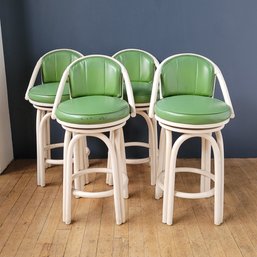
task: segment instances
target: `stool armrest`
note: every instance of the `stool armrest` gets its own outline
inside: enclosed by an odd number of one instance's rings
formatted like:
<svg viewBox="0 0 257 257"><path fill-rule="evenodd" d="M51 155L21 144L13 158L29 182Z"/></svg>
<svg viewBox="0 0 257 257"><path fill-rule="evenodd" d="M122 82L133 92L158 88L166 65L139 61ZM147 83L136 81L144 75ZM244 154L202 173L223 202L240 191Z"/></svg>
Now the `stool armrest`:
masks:
<svg viewBox="0 0 257 257"><path fill-rule="evenodd" d="M221 71L220 70L216 65L215 69L216 67L216 76L219 82L220 86L223 96L224 99L226 104L229 106L230 106L231 110L231 117L229 118L234 118L235 116L234 110L229 93L226 83Z"/></svg>
<svg viewBox="0 0 257 257"><path fill-rule="evenodd" d="M156 70L154 76L152 91L150 102L149 115L150 118L153 118L154 116L154 107L157 99L158 91L160 83L159 84L160 80L160 77L161 73L162 65L159 65Z"/></svg>
<svg viewBox="0 0 257 257"><path fill-rule="evenodd" d="M33 71L32 75L30 79L29 84L26 91L25 96L25 100L29 100L29 96L28 95L29 91L34 85L38 74L42 64L42 60L44 59L40 58L36 64Z"/></svg>
<svg viewBox="0 0 257 257"><path fill-rule="evenodd" d="M65 69L65 70L63 74L59 85L58 88L55 99L54 103L51 117L52 119L56 119L56 115L55 115L58 105L60 104L64 89L64 87L66 83L67 79L69 75L70 65Z"/></svg>
<svg viewBox="0 0 257 257"><path fill-rule="evenodd" d="M136 115L136 111L134 97L132 89L132 87L128 73L125 67L120 63L121 70L125 84L127 96L128 102L130 106L131 110L131 117L135 117Z"/></svg>

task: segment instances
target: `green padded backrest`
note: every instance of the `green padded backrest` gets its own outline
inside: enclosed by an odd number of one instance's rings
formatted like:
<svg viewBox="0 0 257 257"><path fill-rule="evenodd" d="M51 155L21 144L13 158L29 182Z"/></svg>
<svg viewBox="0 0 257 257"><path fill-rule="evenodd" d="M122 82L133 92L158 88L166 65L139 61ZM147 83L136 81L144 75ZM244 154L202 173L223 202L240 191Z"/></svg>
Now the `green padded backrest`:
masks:
<svg viewBox="0 0 257 257"><path fill-rule="evenodd" d="M101 57L91 57L89 58L83 59L77 62L71 67L69 75L70 79L70 89L71 97L73 98L90 95L105 95L109 96L122 97L122 75L120 66L113 60Z"/></svg>
<svg viewBox="0 0 257 257"><path fill-rule="evenodd" d="M51 52L43 57L42 68L42 79L43 83L58 82L60 81L63 73L67 66L77 59L81 57L82 56L78 53L72 51L66 50L58 50L60 51Z"/></svg>
<svg viewBox="0 0 257 257"><path fill-rule="evenodd" d="M178 56L166 62L162 68L161 80L162 92L163 97L166 97L176 95L198 95L207 96L211 97L213 95L215 80L214 66L207 60L198 56L188 55L184 55L182 56Z"/></svg>
<svg viewBox="0 0 257 257"><path fill-rule="evenodd" d="M127 70L130 78L131 82L149 82L153 81L153 78L155 70L155 66L153 58L147 54L143 52L135 50L130 50L122 52L115 56L115 58L123 64Z"/></svg>

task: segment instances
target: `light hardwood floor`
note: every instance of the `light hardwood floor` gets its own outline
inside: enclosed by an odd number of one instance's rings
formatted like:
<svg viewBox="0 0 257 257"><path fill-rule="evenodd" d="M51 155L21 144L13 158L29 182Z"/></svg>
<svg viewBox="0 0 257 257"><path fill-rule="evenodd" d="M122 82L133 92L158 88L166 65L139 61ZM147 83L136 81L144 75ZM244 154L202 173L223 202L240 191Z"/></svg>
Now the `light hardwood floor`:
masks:
<svg viewBox="0 0 257 257"><path fill-rule="evenodd" d="M145 165L128 165L130 199L126 200L127 222L120 226L115 225L113 198L97 199L72 199L72 216L73 222L70 226L62 223L61 216L62 194L62 167L52 167L47 170L47 184L45 188L37 187L35 174L36 162L32 160L18 160L13 162L4 174L0 176L0 257L19 256L65 256L69 257L78 256L98 257L102 256L127 257L151 256L155 257L174 256L213 256L217 257L228 256L257 256L257 159L225 159L225 212L224 223L220 226L213 225L213 199L189 200L176 198L175 202L174 225L170 226L161 223L162 199L154 200L154 187L150 185L149 167ZM190 191L196 191L199 187L199 177L191 174L178 174L177 178L176 187ZM104 182L103 175L93 175L89 178L92 182L87 186L89 190L97 190L109 187ZM189 160L179 160L179 165L199 165L199 160L191 159ZM103 165L105 161L92 161L91 164L97 167Z"/></svg>

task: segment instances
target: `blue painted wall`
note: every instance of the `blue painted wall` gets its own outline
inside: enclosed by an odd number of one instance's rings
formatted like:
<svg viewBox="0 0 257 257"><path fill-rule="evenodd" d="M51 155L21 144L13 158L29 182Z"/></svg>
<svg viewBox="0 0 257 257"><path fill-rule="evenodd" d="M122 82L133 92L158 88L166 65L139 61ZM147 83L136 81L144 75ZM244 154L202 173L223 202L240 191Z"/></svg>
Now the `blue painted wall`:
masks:
<svg viewBox="0 0 257 257"><path fill-rule="evenodd" d="M257 157L257 151L257 91L257 35L256 31L257 23L257 2L253 0L244 1L238 0L217 0L213 1L203 0L194 1L178 0L132 0L128 1L108 0L54 0L25 0L21 1L7 0L0 0L0 7L5 53L14 149L16 158L35 156L35 112L29 103L24 101L24 94L34 65L39 57L47 51L57 48L73 48L85 54L100 53L110 55L123 48L134 47L144 49L155 55L160 61L172 54L184 52L194 52L207 56L219 65L227 82L236 113L236 117L223 131L225 143L225 153L227 157ZM141 138L145 137L140 128L143 123L141 119L131 120L125 130L127 137L131 138L135 135ZM102 157L103 153L101 143L90 142L94 157ZM191 143L183 148L183 156L196 156L198 152ZM59 127L55 126L53 138L62 139L62 131Z"/></svg>

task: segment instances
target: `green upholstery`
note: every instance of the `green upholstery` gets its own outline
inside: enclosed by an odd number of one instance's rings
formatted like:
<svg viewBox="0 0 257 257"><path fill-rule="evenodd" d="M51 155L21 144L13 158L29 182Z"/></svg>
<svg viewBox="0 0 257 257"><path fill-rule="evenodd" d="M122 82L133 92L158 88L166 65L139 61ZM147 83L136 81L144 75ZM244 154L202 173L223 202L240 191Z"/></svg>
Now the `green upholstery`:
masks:
<svg viewBox="0 0 257 257"><path fill-rule="evenodd" d="M178 123L198 125L209 124L217 123L222 122L230 118L231 114L231 110L229 106L225 103L217 99L212 98L203 96L189 95L182 95L178 96L173 96L164 98L158 101L155 106L155 112L157 116L168 121Z"/></svg>
<svg viewBox="0 0 257 257"><path fill-rule="evenodd" d="M162 92L163 97L171 96L176 95L193 95L212 96L214 91L215 77L213 65L205 59L198 56L185 55L173 58L166 62L162 68L161 80Z"/></svg>
<svg viewBox="0 0 257 257"><path fill-rule="evenodd" d="M128 50L119 53L114 57L123 64L127 70L131 81L135 102L136 103L149 103L150 101L152 87L152 83L154 75L155 70L155 66L153 58L146 53L142 52L138 50Z"/></svg>
<svg viewBox="0 0 257 257"><path fill-rule="evenodd" d="M56 112L56 116L60 121L75 124L82 124L86 125L95 124L104 124L120 120L126 117L130 114L130 109L129 105L125 100L121 99L122 93L122 83L123 83L120 65L115 61L106 57L100 56L90 56L79 60L71 65L69 72L70 95L71 99L63 102L58 105Z"/></svg>
<svg viewBox="0 0 257 257"><path fill-rule="evenodd" d="M86 96L77 98L62 102L58 107L56 113L56 117L60 120L64 122L76 124L102 124L112 122L119 120L128 116L130 112L130 109L128 104L125 100L115 97L96 95L98 96Z"/></svg>
<svg viewBox="0 0 257 257"><path fill-rule="evenodd" d="M43 57L42 60L41 70L42 84L31 88L28 93L29 99L36 102L41 103L53 104L54 102L58 87L63 73L67 66L75 60L81 57L81 54L78 53L71 50L61 50L50 52ZM65 100L70 99L69 88L68 82L66 83L61 101Z"/></svg>
<svg viewBox="0 0 257 257"><path fill-rule="evenodd" d="M73 98L90 95L105 95L118 97L122 97L122 76L120 66L115 62L111 60L106 58L104 59L100 57L90 57L92 58L85 59L73 65L70 70L70 85L71 97Z"/></svg>
<svg viewBox="0 0 257 257"><path fill-rule="evenodd" d="M44 56L42 64L42 79L43 83L55 82L59 82L61 79L63 73L67 66L71 63L77 59L81 57L82 56L78 53L72 51L66 50L58 50L60 51L51 52Z"/></svg>
<svg viewBox="0 0 257 257"><path fill-rule="evenodd" d="M150 101L152 89L152 83L142 82L132 82L132 88L134 96L135 103L149 103ZM125 93L124 95L124 99L127 99L127 95Z"/></svg>
<svg viewBox="0 0 257 257"><path fill-rule="evenodd" d="M59 84L59 82L55 82L53 83L48 83L36 86L31 88L29 92L29 99L36 102L43 103L53 104L55 99L56 94ZM66 83L61 101L67 100L70 98L69 91L69 87L68 83Z"/></svg>
<svg viewBox="0 0 257 257"><path fill-rule="evenodd" d="M137 50L130 50L122 52L115 56L115 58L123 64L127 70L130 78L131 82L151 82L153 79L154 74L155 70L155 66L152 57L145 53Z"/></svg>

